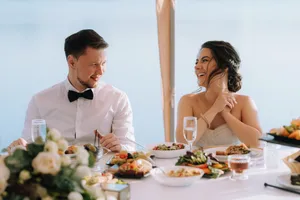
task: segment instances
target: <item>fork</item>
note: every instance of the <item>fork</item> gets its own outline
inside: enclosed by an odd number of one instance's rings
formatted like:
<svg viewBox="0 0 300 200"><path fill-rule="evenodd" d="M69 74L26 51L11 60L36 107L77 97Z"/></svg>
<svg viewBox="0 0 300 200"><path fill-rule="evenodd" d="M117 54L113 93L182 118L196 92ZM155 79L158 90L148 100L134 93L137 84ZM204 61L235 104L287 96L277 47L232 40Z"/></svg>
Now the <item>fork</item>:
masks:
<svg viewBox="0 0 300 200"><path fill-rule="evenodd" d="M98 148L99 150L101 148L107 151L107 153L103 155L106 155L108 152L111 152L111 150L105 147L104 147L100 144L100 140L98 138L98 134L102 137L100 133L99 133L97 129L95 130L94 131L94 136L95 134L94 142L94 146ZM97 142L97 147L96 145Z"/></svg>

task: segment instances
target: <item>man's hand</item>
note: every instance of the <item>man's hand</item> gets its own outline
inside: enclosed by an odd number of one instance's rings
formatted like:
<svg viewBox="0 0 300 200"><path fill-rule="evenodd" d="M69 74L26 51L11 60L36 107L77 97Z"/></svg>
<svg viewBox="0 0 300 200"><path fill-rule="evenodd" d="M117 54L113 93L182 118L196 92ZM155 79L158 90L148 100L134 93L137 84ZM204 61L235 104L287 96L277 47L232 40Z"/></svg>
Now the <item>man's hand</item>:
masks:
<svg viewBox="0 0 300 200"><path fill-rule="evenodd" d="M8 152L10 153L16 148L14 147L21 146L26 147L27 145L27 141L22 138L18 138L20 139L16 140L10 144L7 148Z"/></svg>
<svg viewBox="0 0 300 200"><path fill-rule="evenodd" d="M119 139L118 139L114 133L110 133L104 136L103 136L98 132L95 131L95 133L99 139L100 140L100 144L104 147L111 150L111 151L118 152L121 150L121 147Z"/></svg>

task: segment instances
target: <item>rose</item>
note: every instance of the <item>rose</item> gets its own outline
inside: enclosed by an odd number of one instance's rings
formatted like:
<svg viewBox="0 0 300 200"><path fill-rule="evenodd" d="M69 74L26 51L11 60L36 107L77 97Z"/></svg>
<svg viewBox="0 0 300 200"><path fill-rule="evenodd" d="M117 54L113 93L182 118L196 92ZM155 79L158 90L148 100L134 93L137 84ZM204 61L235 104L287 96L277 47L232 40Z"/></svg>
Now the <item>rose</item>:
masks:
<svg viewBox="0 0 300 200"><path fill-rule="evenodd" d="M47 141L44 148L45 151L54 153L58 153L58 147L56 143L52 141Z"/></svg>
<svg viewBox="0 0 300 200"><path fill-rule="evenodd" d="M19 176L20 181L22 181L22 182L30 179L31 177L31 176L30 172L26 170L22 170Z"/></svg>
<svg viewBox="0 0 300 200"><path fill-rule="evenodd" d="M75 172L75 176L80 179L84 178L86 176L90 176L92 175L91 170L88 166L80 165L82 166L78 166Z"/></svg>
<svg viewBox="0 0 300 200"><path fill-rule="evenodd" d="M71 163L71 158L68 156L65 155L61 156L61 165L64 166L69 166Z"/></svg>
<svg viewBox="0 0 300 200"><path fill-rule="evenodd" d="M5 179L1 178L0 179L0 194L2 194L5 190L7 186L7 181Z"/></svg>
<svg viewBox="0 0 300 200"><path fill-rule="evenodd" d="M63 139L59 139L57 142L58 149L63 150L61 151L65 151L68 147L68 142L67 141Z"/></svg>
<svg viewBox="0 0 300 200"><path fill-rule="evenodd" d="M53 198L49 196L45 196L47 197L43 197L42 200L53 200Z"/></svg>
<svg viewBox="0 0 300 200"><path fill-rule="evenodd" d="M32 162L32 166L36 171L41 173L44 174L49 174L56 175L60 170L61 164L61 160L59 155L55 153L49 152L42 152L37 155Z"/></svg>
<svg viewBox="0 0 300 200"><path fill-rule="evenodd" d="M81 194L77 192L71 192L70 194L69 192L68 199L69 200L83 200L83 198Z"/></svg>
<svg viewBox="0 0 300 200"><path fill-rule="evenodd" d="M56 142L57 141L61 138L61 136L60 132L56 129L53 128L48 131L47 136L48 139Z"/></svg>
<svg viewBox="0 0 300 200"><path fill-rule="evenodd" d="M82 184L83 187L92 197L98 199L96 200L101 199L105 200L103 199L105 199L105 195L102 189L98 187L100 186L99 185L95 185L89 186L85 184Z"/></svg>
<svg viewBox="0 0 300 200"><path fill-rule="evenodd" d="M78 164L87 165L88 165L89 161L89 153L82 147L78 147L76 154L76 159Z"/></svg>
<svg viewBox="0 0 300 200"><path fill-rule="evenodd" d="M6 166L5 162L4 161L4 157L2 156L0 156L0 179L2 179L6 181L9 179L10 175L10 171Z"/></svg>

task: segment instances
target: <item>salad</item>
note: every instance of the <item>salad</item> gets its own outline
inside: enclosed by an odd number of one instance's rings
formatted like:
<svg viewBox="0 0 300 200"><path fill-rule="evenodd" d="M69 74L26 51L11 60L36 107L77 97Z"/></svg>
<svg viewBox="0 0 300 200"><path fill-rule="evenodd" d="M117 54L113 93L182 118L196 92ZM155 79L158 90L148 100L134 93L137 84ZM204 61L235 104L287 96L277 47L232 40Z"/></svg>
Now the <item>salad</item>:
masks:
<svg viewBox="0 0 300 200"><path fill-rule="evenodd" d="M177 150L184 149L185 147L185 145L183 144L179 144L173 143L172 145L168 145L164 144L155 146L153 149L154 150L160 150L164 151Z"/></svg>
<svg viewBox="0 0 300 200"><path fill-rule="evenodd" d="M180 156L178 160L175 165L180 166L188 166L202 169L205 172L204 177L211 178L216 178L223 174L227 171L229 170L228 166L226 163L220 162L211 155L211 154L206 156L202 150L196 150L193 152L187 151L187 152L184 156Z"/></svg>

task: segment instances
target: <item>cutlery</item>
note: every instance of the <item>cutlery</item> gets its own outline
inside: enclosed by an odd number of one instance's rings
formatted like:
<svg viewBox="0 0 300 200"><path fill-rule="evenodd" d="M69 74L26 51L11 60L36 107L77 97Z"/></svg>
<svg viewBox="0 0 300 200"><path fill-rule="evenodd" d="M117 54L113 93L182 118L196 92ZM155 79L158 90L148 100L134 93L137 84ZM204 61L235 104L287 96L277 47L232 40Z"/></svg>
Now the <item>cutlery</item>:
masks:
<svg viewBox="0 0 300 200"><path fill-rule="evenodd" d="M280 187L268 184L269 183L264 183L264 186L267 187L267 186L271 187L285 191L293 193L298 194L300 195L300 192L294 191L296 190L292 190L285 188Z"/></svg>

